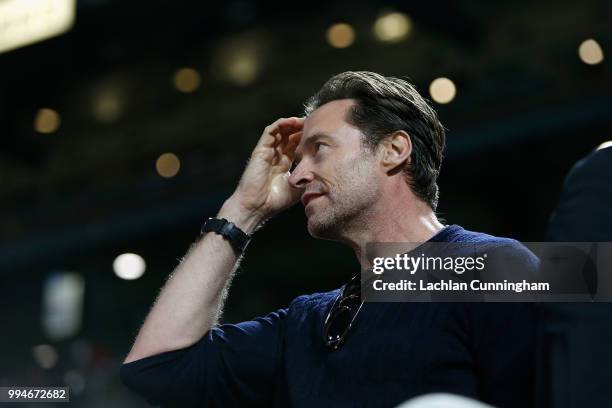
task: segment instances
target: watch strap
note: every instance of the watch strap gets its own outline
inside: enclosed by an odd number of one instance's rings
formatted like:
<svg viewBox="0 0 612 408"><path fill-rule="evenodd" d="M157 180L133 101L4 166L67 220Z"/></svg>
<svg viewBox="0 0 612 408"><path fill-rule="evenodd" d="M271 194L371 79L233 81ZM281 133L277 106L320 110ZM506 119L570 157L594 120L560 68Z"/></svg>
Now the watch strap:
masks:
<svg viewBox="0 0 612 408"><path fill-rule="evenodd" d="M251 237L234 224L226 219L220 218L222 219L209 217L202 227L202 233L214 232L224 237L232 246L237 253L242 253L250 241Z"/></svg>

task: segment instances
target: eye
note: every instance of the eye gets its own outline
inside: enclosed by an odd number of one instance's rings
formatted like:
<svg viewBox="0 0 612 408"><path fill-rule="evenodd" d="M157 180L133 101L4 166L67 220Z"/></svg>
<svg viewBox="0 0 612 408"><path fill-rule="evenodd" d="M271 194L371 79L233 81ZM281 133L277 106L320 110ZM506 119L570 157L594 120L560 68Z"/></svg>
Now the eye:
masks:
<svg viewBox="0 0 612 408"><path fill-rule="evenodd" d="M320 142L315 142L314 145L314 149L315 153L319 151L321 146L325 146L326 145Z"/></svg>

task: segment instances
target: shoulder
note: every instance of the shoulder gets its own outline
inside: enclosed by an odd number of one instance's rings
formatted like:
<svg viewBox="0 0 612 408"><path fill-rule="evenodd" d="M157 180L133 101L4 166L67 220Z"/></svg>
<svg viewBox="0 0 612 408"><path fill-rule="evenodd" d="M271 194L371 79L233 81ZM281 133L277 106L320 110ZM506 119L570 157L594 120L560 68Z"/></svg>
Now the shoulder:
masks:
<svg viewBox="0 0 612 408"><path fill-rule="evenodd" d="M497 245L516 246L521 244L517 240L510 238L496 236L481 232L468 230L458 225L448 225L443 231L447 230L442 240L446 242L469 243L480 243L492 245Z"/></svg>
<svg viewBox="0 0 612 408"><path fill-rule="evenodd" d="M287 335L300 337L312 330L314 334L318 330L318 326L323 321L330 308L340 291L340 288L332 291L303 295L299 296L292 301L287 308Z"/></svg>
<svg viewBox="0 0 612 408"><path fill-rule="evenodd" d="M476 246L478 252L482 252L493 253L506 259L510 259L531 269L537 268L539 264L538 258L523 244L515 239L504 237L495 236L481 232L471 231L458 226L450 226L446 228L453 227L453 231L449 236L448 242L463 243L468 243Z"/></svg>
<svg viewBox="0 0 612 408"><path fill-rule="evenodd" d="M340 289L336 289L331 291L325 292L319 292L311 294L303 295L299 296L292 301L289 305L288 310L293 311L307 309L317 309L323 307L331 302L336 298L339 293Z"/></svg>

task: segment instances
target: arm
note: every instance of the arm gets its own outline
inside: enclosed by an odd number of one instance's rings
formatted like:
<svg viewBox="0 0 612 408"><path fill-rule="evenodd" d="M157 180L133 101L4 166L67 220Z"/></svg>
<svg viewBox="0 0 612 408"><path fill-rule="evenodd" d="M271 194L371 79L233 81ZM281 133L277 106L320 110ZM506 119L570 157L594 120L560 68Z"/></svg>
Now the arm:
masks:
<svg viewBox="0 0 612 408"><path fill-rule="evenodd" d="M144 358L122 365L119 373L124 384L147 400L150 404L165 407L178 406L182 407L199 406L269 406L274 397L281 373L282 348L286 316L289 309L282 309L266 316L235 324L226 324L214 327L193 346Z"/></svg>
<svg viewBox="0 0 612 408"><path fill-rule="evenodd" d="M185 258L170 276L145 321L124 363L128 363L150 356L191 346L201 339L214 325L222 308L227 286L238 263L238 259L229 243L217 234L209 233L191 248ZM251 233L268 218L297 202L300 191L293 188L287 181L295 150L300 139L303 118L283 118L266 127L252 154L248 165L235 192L224 204L218 214L218 218L227 218L247 233Z"/></svg>

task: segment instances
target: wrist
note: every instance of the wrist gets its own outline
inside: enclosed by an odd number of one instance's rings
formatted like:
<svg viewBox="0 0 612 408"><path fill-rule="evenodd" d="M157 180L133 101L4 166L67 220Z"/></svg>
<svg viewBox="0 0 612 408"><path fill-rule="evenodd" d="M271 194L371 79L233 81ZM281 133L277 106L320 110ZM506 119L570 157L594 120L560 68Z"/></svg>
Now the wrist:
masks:
<svg viewBox="0 0 612 408"><path fill-rule="evenodd" d="M218 218L224 218L232 222L245 233L251 235L261 223L263 223L264 219L261 215L254 211L245 209L233 196L226 200L216 217Z"/></svg>

